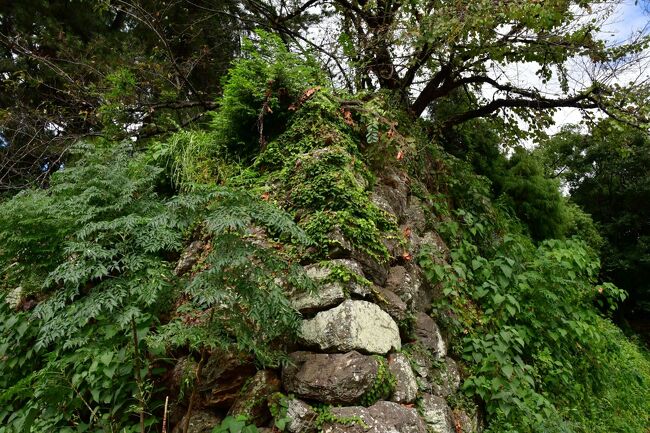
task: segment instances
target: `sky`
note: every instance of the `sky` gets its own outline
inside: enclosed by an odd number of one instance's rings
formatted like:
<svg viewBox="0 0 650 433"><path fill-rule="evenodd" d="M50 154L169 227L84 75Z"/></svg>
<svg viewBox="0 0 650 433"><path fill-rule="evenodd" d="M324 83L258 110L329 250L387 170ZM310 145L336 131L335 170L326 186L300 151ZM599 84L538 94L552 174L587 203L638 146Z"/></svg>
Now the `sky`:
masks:
<svg viewBox="0 0 650 433"><path fill-rule="evenodd" d="M650 21L650 0L624 0L609 20L604 29L602 37L612 42L620 41L624 41L635 32L646 31ZM579 123L582 116L579 110L568 108L558 110L554 117L556 124L550 128L549 133L556 133L563 125Z"/></svg>

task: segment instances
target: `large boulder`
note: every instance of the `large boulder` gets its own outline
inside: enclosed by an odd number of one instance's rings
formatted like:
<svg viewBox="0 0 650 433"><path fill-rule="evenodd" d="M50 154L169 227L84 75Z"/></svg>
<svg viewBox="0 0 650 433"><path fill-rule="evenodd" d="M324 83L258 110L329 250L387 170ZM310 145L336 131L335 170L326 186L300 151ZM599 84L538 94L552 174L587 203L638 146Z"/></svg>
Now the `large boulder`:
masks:
<svg viewBox="0 0 650 433"><path fill-rule="evenodd" d="M360 407L336 407L331 409L331 414L335 420L324 424L322 433L427 433L426 427L416 410L393 402L381 401L368 408Z"/></svg>
<svg viewBox="0 0 650 433"><path fill-rule="evenodd" d="M335 308L320 312L312 319L303 321L299 336L307 346L316 347L325 352L345 352L356 350L366 353L385 354L392 350L397 350L401 349L401 343L398 326L392 318L378 306L366 301L347 300Z"/></svg>
<svg viewBox="0 0 650 433"><path fill-rule="evenodd" d="M419 402L419 408L422 418L427 425L429 433L457 433L454 424L452 413L444 398L428 394L424 394Z"/></svg>
<svg viewBox="0 0 650 433"><path fill-rule="evenodd" d="M418 391L418 385L414 374L408 359L404 354L399 353L389 354L388 361L389 371L396 380L395 387L391 400L392 401L398 403L411 403L416 399Z"/></svg>
<svg viewBox="0 0 650 433"><path fill-rule="evenodd" d="M260 425L264 424L272 418L268 408L267 403L269 396L279 391L281 384L280 380L275 372L268 370L260 370L241 389L235 401L227 414L234 416L242 415L246 417L249 423Z"/></svg>
<svg viewBox="0 0 650 433"><path fill-rule="evenodd" d="M308 352L295 352L290 355L290 363L282 370L282 382L287 392L292 393L301 398L317 400L328 404L347 404L357 402L374 384L379 372L379 363L374 357L363 355L355 351L343 354L320 354Z"/></svg>

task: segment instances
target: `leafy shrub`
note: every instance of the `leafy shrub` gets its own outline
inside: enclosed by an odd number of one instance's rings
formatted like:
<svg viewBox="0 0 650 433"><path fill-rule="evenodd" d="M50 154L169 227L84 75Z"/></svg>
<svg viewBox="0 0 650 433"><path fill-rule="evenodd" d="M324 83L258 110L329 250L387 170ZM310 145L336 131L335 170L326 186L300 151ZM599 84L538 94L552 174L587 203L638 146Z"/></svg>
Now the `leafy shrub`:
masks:
<svg viewBox="0 0 650 433"><path fill-rule="evenodd" d="M223 93L220 103L220 109L214 118L213 125L215 130L229 149L235 154L248 159L264 147L266 143L279 135L285 128L293 112L288 108L298 100L304 91L311 86L316 86L324 83L324 75L313 59L303 59L288 50L279 37L258 30L259 44L246 39L243 48L244 56L233 65L224 80Z"/></svg>
<svg viewBox="0 0 650 433"><path fill-rule="evenodd" d="M295 263L296 248L308 244L308 239L285 212L245 191L214 187L195 188L193 192L170 199L159 198L154 190L162 169L146 163L146 156L133 153L128 147L94 148L85 145L80 162L54 175L50 189L27 191L1 204L0 267L5 271L1 283L0 376L0 431L140 431L140 422L155 423L157 417L143 415L159 409L155 396L154 344L167 337L173 345L191 349L220 346L254 353L260 363L277 365L284 344L295 334L299 318L284 294L285 284L308 287L309 283ZM172 265L187 235L196 232L199 227L211 242L212 252L190 282L179 280L172 274ZM168 316L179 295L188 296L177 319L161 327L158 319ZM17 311L4 302L10 293L18 296ZM185 321L181 319L203 315L211 320ZM264 229L265 237L254 236L254 231Z"/></svg>
<svg viewBox="0 0 650 433"><path fill-rule="evenodd" d="M173 277L165 255L181 246L183 224L165 217L166 208L152 189L160 169L142 163L125 148L95 149L85 145L80 162L55 175L49 190L26 191L3 203L0 218L1 235L0 266L5 270L2 285L3 292L19 290L23 297L21 309L37 304L30 312L17 313L7 309L3 301L3 329L1 335L0 356L13 359L0 364L0 399L7 410L1 414L5 431L23 430L52 431L110 430L114 426L136 424L131 414L144 411L143 405L150 390L139 369L147 370L147 362L138 354L144 349L142 338L156 321L155 317L168 306L174 291Z"/></svg>
<svg viewBox="0 0 650 433"><path fill-rule="evenodd" d="M464 390L485 402L492 432L532 432L555 431L578 432L607 432L612 431L643 432L647 425L649 361L619 334L612 333L613 327L594 307L595 300L604 297L611 307L625 299L625 293L610 284L596 284L600 264L592 251L580 240L548 240L536 246L518 231L518 225L496 208L491 211L476 214L463 210L452 211L455 218L444 223L441 228L452 248L452 264L441 265L425 253L419 260L431 282L440 283L446 296L436 307L437 313L456 339L462 339L462 346L454 348L471 367L472 374L463 385ZM618 394L618 383L631 376L635 378L628 387L631 393L619 403L607 398L607 394ZM608 407L608 411L600 413L594 408ZM619 416L627 416L624 423Z"/></svg>

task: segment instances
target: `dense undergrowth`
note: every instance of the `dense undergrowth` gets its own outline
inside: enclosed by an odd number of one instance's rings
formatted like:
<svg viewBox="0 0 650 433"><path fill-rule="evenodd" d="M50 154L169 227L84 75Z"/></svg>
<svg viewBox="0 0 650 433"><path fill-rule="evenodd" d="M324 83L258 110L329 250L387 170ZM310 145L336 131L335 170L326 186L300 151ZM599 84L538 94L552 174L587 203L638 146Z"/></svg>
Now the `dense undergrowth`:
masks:
<svg viewBox="0 0 650 433"><path fill-rule="evenodd" d="M274 39L259 49L249 45L249 55L231 69L219 110L205 131L185 131L140 149L127 144L97 142L80 145L75 160L54 176L48 189L24 191L0 204L0 288L5 302L0 303L0 432L40 431L97 432L159 430L164 395L162 373L170 367L169 358L183 351L200 359L205 351L220 348L251 354L259 365L276 366L283 361L283 349L295 335L299 318L286 299L286 287L311 286L298 265L305 260L318 260L339 242L330 235L338 230L353 248L377 260L389 259L382 238L400 238L396 221L370 201L369 192L377 174L393 165L410 173L413 193L432 206L426 222L444 237L452 252L447 266L426 250L416 258L432 282L442 284L445 296L434 305L437 320L456 343L452 350L465 361L464 398L479 401L486 411L489 432L647 432L650 412L650 363L647 355L625 338L606 316L625 295L614 286L597 280L599 261L590 245L594 230L585 214L567 205L522 155L491 171L491 180L476 173L478 163L453 157L427 135L426 121L413 122L389 103L390 95L364 95L343 99L326 86L318 68L285 51ZM173 269L185 245L199 238L209 247L186 275L175 275ZM549 203L558 218L547 218Z"/></svg>

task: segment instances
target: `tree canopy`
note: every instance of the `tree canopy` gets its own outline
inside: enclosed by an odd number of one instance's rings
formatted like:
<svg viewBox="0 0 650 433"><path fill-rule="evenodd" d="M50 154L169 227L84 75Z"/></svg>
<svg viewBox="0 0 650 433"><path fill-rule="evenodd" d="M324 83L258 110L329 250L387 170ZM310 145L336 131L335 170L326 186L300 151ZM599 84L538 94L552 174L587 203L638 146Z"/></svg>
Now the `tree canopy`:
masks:
<svg viewBox="0 0 650 433"><path fill-rule="evenodd" d="M470 104L436 120L440 127L455 125L477 117L501 116L515 130L521 118L539 130L550 124L553 111L561 107L600 110L627 123L646 123L647 78L643 72L646 62L648 37L641 32L622 43L604 39L604 26L617 7L608 1L526 0L439 1L431 0L230 0L222 2L179 0L59 0L48 2L33 0L8 3L0 12L0 72L4 78L0 91L2 132L12 146L1 147L0 189L16 188L47 177L61 162L69 143L88 134L146 139L204 119L203 113L216 107L214 97L220 93L220 80L239 47L240 38L259 28L278 34L291 50L308 52L320 58L335 87L352 92L382 88L392 92L415 117L454 93L465 92ZM519 67L529 69L539 83L521 82L510 69Z"/></svg>
<svg viewBox="0 0 650 433"><path fill-rule="evenodd" d="M650 231L650 175L648 171L650 164L650 138L646 132L623 126L611 121L602 121L587 133L571 128L566 128L543 145L538 151L542 156L550 175L562 179L568 188L572 200L584 209L598 223L602 235L606 242L602 249L603 277L614 282L630 293L630 299L625 305L626 318L632 320L644 318L650 311Z"/></svg>

